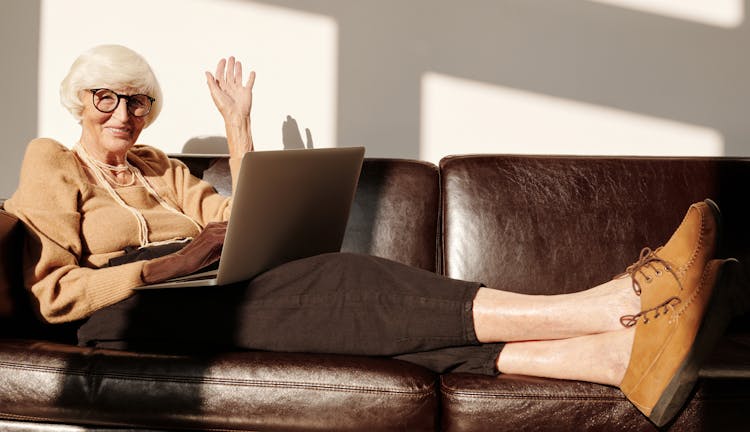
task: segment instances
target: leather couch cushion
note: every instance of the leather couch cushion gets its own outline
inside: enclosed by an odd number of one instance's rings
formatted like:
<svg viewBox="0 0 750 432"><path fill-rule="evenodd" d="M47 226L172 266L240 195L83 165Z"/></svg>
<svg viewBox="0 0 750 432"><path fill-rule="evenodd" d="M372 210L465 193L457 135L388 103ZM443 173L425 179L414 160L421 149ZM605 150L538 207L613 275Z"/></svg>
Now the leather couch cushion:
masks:
<svg viewBox="0 0 750 432"><path fill-rule="evenodd" d="M448 276L481 281L492 287L531 294L553 294L578 291L606 281L636 260L643 246L655 248L665 242L680 222L690 204L709 197L717 201L723 212L724 233L720 256L736 256L747 266L750 260L750 202L747 187L750 183L750 160L695 158L688 159L504 156L458 156L444 159L441 163L443 189L444 271ZM588 383L504 375L495 379L469 375L449 374L441 377L443 428L448 431L557 430L636 430L649 431L657 429L614 388ZM670 430L745 430L746 413L750 410L750 341L738 320L739 335L725 338L704 370L695 394ZM747 305L747 296L738 298L738 306Z"/></svg>
<svg viewBox="0 0 750 432"><path fill-rule="evenodd" d="M524 430L549 431L657 431L661 430L680 431L709 431L738 432L747 431L748 393L737 380L720 380L700 381L687 406L674 421L662 429L657 428L614 388L590 383L555 380L511 375L504 375L495 379L472 375L450 374L441 378L443 432L469 431L473 432L490 431L495 432Z"/></svg>
<svg viewBox="0 0 750 432"><path fill-rule="evenodd" d="M470 431L491 431L495 432L527 430L562 431L586 430L607 431L659 431L616 388L583 382L556 380L513 375L503 375L493 378L467 374L448 374L441 377L442 419L442 430L447 432ZM674 421L661 430L680 431L747 431L747 414L750 410L750 375L747 370L750 336L726 339L701 371L702 378L686 407Z"/></svg>
<svg viewBox="0 0 750 432"><path fill-rule="evenodd" d="M172 428L239 430L361 430L365 424L368 430L435 430L438 410L436 376L428 370L406 362L377 358L248 352L223 353L204 357L89 349L66 344L5 339L0 342L0 418L72 424ZM430 270L436 270L436 243L439 199L437 167L427 163L385 160L365 160L345 239L344 250L375 254ZM212 183L220 193L229 194L230 186L226 157L183 157L184 161L194 173ZM13 325L10 337L26 336L19 326ZM34 333L45 338L52 337L53 331L46 328ZM72 333L64 328L60 339L68 340Z"/></svg>
<svg viewBox="0 0 750 432"><path fill-rule="evenodd" d="M439 176L437 166L424 162L390 159L366 159L363 165L358 187L352 207L342 248L342 251L368 254L386 258L434 272L438 270L437 245L440 195L439 188Z"/></svg>
<svg viewBox="0 0 750 432"><path fill-rule="evenodd" d="M708 198L716 200L723 212L724 228L722 255L736 257L746 266L750 266L750 160L693 158L625 158L502 156L456 156L441 161L443 189L444 268L449 277L481 281L491 287L532 294L552 294L578 291L608 280L636 261L642 247L655 248L665 243L679 224L690 204Z"/></svg>
<svg viewBox="0 0 750 432"><path fill-rule="evenodd" d="M224 353L212 356L189 356L108 351L50 343L0 340L0 418L78 424L94 424L160 428L176 428L236 430L359 430L366 424L369 431L386 430L432 431L436 429L437 396L435 375L419 366L391 359L344 356L257 352Z"/></svg>

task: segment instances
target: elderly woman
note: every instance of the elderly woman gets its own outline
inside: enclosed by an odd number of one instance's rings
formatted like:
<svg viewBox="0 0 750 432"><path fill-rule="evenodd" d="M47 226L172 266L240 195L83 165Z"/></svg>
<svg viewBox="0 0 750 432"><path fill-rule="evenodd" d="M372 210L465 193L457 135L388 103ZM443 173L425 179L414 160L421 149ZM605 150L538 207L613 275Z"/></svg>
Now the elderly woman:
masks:
<svg viewBox="0 0 750 432"><path fill-rule="evenodd" d="M25 255L25 282L35 298L40 315L49 323L78 322L80 345L137 349L206 349L210 347L391 356L421 364L436 371L464 371L487 374L510 373L591 381L620 387L630 400L657 424L666 423L680 408L696 379L698 363L714 339L701 326L704 316L721 315L720 311L707 311L723 261L714 260L719 212L711 201L694 204L668 243L655 251L645 248L640 260L609 282L577 293L553 296L529 296L488 288L477 282L453 280L377 257L331 253L288 263L242 283L220 288L134 291L137 286L192 272L218 259L232 199L218 195L210 185L190 175L187 167L153 147L135 144L141 131L156 120L164 100L158 83L146 60L126 47L109 45L92 48L76 60L61 85L61 100L81 125L80 140L67 146L48 138L32 140L25 156L18 190L4 205L24 222L31 234ZM242 65L232 57L219 62L214 74L206 73L208 89L225 123L233 184L244 152L253 151L250 117L254 72L244 82Z"/></svg>

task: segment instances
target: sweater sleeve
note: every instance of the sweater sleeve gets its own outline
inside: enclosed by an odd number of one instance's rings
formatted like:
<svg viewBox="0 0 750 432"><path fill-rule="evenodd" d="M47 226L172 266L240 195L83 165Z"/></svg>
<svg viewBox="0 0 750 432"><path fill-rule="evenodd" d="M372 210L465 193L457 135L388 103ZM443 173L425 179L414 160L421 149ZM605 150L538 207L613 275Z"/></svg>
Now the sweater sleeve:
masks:
<svg viewBox="0 0 750 432"><path fill-rule="evenodd" d="M57 142L47 139L36 139L29 144L22 165L18 189L4 205L26 225L28 232L24 253L24 283L36 298L41 316L50 323L65 322L85 318L95 311L124 299L132 295L132 288L143 284L141 277L142 261L119 266L98 269L81 266L83 251L79 205L82 195L88 187L81 178L81 172L72 152Z"/></svg>
<svg viewBox="0 0 750 432"><path fill-rule="evenodd" d="M159 179L166 190L158 190L159 194L164 192L170 196L185 214L195 219L203 226L210 222L227 221L231 212L232 198L219 194L211 184L192 175L188 167L179 160L169 158L166 154L155 148L148 146L140 145L135 147L133 153L141 160L141 164L149 167L148 179Z"/></svg>

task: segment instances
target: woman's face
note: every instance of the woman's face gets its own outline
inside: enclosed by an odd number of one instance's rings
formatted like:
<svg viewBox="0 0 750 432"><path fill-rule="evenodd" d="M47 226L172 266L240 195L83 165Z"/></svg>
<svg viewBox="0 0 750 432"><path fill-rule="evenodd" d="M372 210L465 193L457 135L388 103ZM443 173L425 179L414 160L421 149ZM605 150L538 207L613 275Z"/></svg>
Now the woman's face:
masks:
<svg viewBox="0 0 750 432"><path fill-rule="evenodd" d="M82 133L81 142L93 156L102 161L118 161L122 159L130 148L134 145L145 124L146 117L137 117L129 112L127 108L128 104L126 98L120 98L116 108L112 112L106 113L102 112L94 106L94 97L91 91L83 90L80 97L84 105L81 119ZM110 89L120 95L134 95L140 92L127 88Z"/></svg>

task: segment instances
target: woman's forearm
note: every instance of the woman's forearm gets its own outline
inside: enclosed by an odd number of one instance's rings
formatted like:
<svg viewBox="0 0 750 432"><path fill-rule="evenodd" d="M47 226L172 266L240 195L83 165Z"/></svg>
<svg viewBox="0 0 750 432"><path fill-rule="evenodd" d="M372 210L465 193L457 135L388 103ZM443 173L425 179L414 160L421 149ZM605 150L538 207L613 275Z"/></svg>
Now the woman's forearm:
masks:
<svg viewBox="0 0 750 432"><path fill-rule="evenodd" d="M226 120L225 124L229 153L229 163L232 182L232 194L236 189L239 172L242 159L245 153L254 150L250 121L249 117L242 120Z"/></svg>

